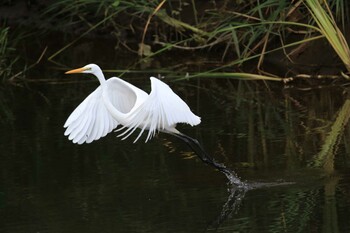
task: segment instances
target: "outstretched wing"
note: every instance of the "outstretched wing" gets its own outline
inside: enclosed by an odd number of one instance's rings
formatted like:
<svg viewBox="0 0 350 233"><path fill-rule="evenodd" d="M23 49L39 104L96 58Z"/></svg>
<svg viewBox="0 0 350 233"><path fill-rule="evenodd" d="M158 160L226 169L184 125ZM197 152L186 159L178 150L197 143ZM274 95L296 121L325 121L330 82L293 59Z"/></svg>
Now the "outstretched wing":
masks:
<svg viewBox="0 0 350 233"><path fill-rule="evenodd" d="M93 141L105 136L115 128L117 127L118 123L110 114L105 106L103 102L102 95L102 89L100 85L99 87L86 98L71 114L65 123L63 127L67 129L64 134L66 136L75 143L81 144L85 142L90 143Z"/></svg>
<svg viewBox="0 0 350 233"><path fill-rule="evenodd" d="M200 117L193 114L187 104L176 94L172 90L169 86L155 77L150 77L152 90L147 99L134 111L129 116L128 123L122 128L129 128L119 136L126 138L134 132L136 128L141 128L141 131L134 142L136 142L144 131L145 129L149 131L146 140L146 142L158 131L174 130L177 123L186 123L192 126L196 125L200 123Z"/></svg>

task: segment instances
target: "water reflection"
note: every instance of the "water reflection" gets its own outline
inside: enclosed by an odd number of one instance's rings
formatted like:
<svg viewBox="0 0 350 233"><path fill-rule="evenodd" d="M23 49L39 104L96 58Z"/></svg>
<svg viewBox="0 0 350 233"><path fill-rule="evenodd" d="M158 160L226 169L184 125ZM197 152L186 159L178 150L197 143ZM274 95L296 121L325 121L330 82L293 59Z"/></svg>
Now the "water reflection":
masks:
<svg viewBox="0 0 350 233"><path fill-rule="evenodd" d="M71 144L63 135L63 124L71 109L85 97L79 93L87 93L96 86L79 83L66 85L33 85L29 88L2 89L2 95L8 97L3 102L14 117L1 121L0 130L0 217L3 221L0 225L0 232L201 232L205 231L226 232L348 232L350 176L349 172L349 144L350 128L347 122L348 100L337 87L306 92L293 89L280 92L280 87L261 88L261 83L247 82L233 83L225 80L215 81L202 81L196 93L188 92L187 83L175 83L176 90L203 117L203 123L195 129L183 128L184 132L198 139L210 155L236 171L242 180L247 181L254 189L240 191L227 185L225 177L196 159L185 144L165 135L160 135L147 144L132 144L132 140L122 142L113 135L92 144L80 146ZM326 146L332 152L323 158L332 162L332 174L322 166L314 166L320 155Z"/></svg>
<svg viewBox="0 0 350 233"><path fill-rule="evenodd" d="M226 220L239 211L239 208L243 200L248 189L243 187L232 186L232 185L233 184L229 183L230 186L228 190L229 191L229 195L226 202L224 204L220 213L216 219L211 223L207 229L209 231L213 230L217 231L218 229L224 222Z"/></svg>
<svg viewBox="0 0 350 233"><path fill-rule="evenodd" d="M325 139L323 144L321 150L314 159L313 164L310 164L310 166L323 167L327 173L332 174L334 171L334 162L335 156L339 147L339 141L343 134L344 129L348 122L350 115L350 99L346 99L343 105L338 112L336 118L329 131L328 135Z"/></svg>

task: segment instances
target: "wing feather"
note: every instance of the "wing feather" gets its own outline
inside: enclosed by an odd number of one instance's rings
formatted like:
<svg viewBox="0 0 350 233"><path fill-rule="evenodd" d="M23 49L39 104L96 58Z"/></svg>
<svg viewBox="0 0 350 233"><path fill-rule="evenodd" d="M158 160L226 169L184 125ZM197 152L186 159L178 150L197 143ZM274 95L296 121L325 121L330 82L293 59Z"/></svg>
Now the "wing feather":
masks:
<svg viewBox="0 0 350 233"><path fill-rule="evenodd" d="M110 114L104 104L102 97L102 87L100 86L85 99L71 114L68 118L64 125L66 129L64 135L68 136L69 140L71 140L75 143L81 144L85 142L89 143L100 138L105 136L115 128L117 127L118 123Z"/></svg>
<svg viewBox="0 0 350 233"><path fill-rule="evenodd" d="M78 133L74 138L73 142L75 143L82 144L86 139L86 135L89 135L89 128L91 124L94 120L94 116L92 116L95 105L90 105L87 114L83 114L86 116L83 118L87 119L85 121L85 123L83 127L81 131L80 129L79 135Z"/></svg>
<svg viewBox="0 0 350 233"><path fill-rule="evenodd" d="M93 138L97 140L100 138L99 135L98 131L100 130L101 126L101 119L102 121L101 117L104 115L102 114L97 115L97 113L100 113L101 109L101 105L97 105L96 108L97 108L96 111L95 124L93 128L92 127L91 138Z"/></svg>
<svg viewBox="0 0 350 233"><path fill-rule="evenodd" d="M97 106L98 105L94 104L92 106L92 110L89 116L90 120L91 123L89 124L87 129L85 133L85 135L80 141L79 139L79 144L81 144L85 142L87 143L91 143L94 139L93 137L87 137L87 135L91 135L92 132L95 126L95 122L96 116L98 111L96 110Z"/></svg>
<svg viewBox="0 0 350 233"><path fill-rule="evenodd" d="M141 131L134 142L138 140L142 133L147 129L149 130L146 140L146 142L155 135L156 131L169 131L175 128L177 123L186 123L192 126L196 125L200 123L200 117L193 114L187 104L176 94L172 90L169 86L155 77L150 77L152 90L147 99L134 111L130 115L127 124L123 126L127 129L120 135L126 138L137 128L141 128Z"/></svg>
<svg viewBox="0 0 350 233"><path fill-rule="evenodd" d="M90 112L92 107L89 105L88 104L87 109L85 114L82 114L81 119L78 125L77 122L73 122L75 123L74 126L72 124L72 129L69 135L69 140L71 140L76 141L82 137L81 135L84 134L85 128L86 128L90 118L89 115Z"/></svg>

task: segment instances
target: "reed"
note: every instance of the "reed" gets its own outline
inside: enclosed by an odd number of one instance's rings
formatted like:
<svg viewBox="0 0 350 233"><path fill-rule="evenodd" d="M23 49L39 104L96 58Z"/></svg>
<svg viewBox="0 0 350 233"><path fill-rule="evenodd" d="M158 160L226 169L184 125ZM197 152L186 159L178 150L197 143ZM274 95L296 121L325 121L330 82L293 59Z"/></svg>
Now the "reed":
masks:
<svg viewBox="0 0 350 233"><path fill-rule="evenodd" d="M57 64L63 64L59 59L63 58L67 50L86 37L103 37L116 38L111 46L117 49L126 49L140 56L139 64L145 59L157 56L168 55L177 50L189 54L194 52L215 54L215 58L211 57L207 59L212 63L220 64L219 67L209 67L204 72L186 76L186 78L197 77L212 77L222 72L219 76L225 77L280 81L286 81L276 75L265 72L265 59L267 55L278 51L284 53L285 58L293 62L290 56L291 51L300 49L311 44L310 42L325 37L333 47L347 68L350 70L349 49L337 23L344 26L348 17L346 9L348 4L343 0L320 1L315 0L299 1L275 0L257 1L239 1L234 5L229 5L226 1L218 2L210 1L206 2L191 0L178 1L116 0L99 1L95 0L59 0L45 6L40 17L42 21L39 27L48 31L53 29L72 34L74 39L68 40L65 45L50 54L47 59ZM257 64L255 69L243 74L246 70L242 67L239 73L236 68L252 61ZM310 14L305 14L305 5L309 10ZM330 9L335 12L334 18Z"/></svg>
<svg viewBox="0 0 350 233"><path fill-rule="evenodd" d="M10 45L9 43L8 36L9 28L5 27L1 28L0 29L0 78L2 81L6 80L11 76L12 72L12 66L16 60L17 59L15 59L11 61L10 56L11 51L13 50Z"/></svg>
<svg viewBox="0 0 350 233"><path fill-rule="evenodd" d="M350 72L350 50L346 40L340 29L338 27L330 9L327 2L325 0L321 1L324 4L321 4L319 0L305 0L307 6L313 18L317 24L321 32L325 37L328 41L344 64L348 72Z"/></svg>

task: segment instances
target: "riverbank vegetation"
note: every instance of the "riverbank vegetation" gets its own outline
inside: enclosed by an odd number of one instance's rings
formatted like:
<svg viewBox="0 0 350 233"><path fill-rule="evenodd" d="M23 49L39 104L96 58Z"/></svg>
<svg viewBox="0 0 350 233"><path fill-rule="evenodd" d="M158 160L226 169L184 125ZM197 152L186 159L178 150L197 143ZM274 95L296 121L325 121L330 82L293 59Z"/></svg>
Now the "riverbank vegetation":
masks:
<svg viewBox="0 0 350 233"><path fill-rule="evenodd" d="M1 28L0 29L0 76L2 80L6 80L10 78L12 74L12 65L16 62L17 58L12 58L13 49L9 43L8 32L9 28L5 27Z"/></svg>
<svg viewBox="0 0 350 233"><path fill-rule="evenodd" d="M64 61L67 56L67 51L83 41L109 39L109 48L117 53L129 53L139 57L134 60L134 64L124 68L129 71L140 69L140 64L155 57L168 57L178 53L183 60L180 65L176 58L168 67L161 67L167 75L179 79L196 77L270 80L288 82L296 79L315 78L347 79L350 68L349 48L344 35L349 16L349 6L345 0L323 0L287 1L271 0L261 1L257 0L249 1L201 1L191 0L171 1L161 0L157 1L135 0L130 1L116 0L99 1L95 0L61 0L59 1L27 1L25 21L20 14L15 18L3 19L5 26L1 35L6 39L9 28L23 27L31 31L26 38L41 37L54 33L61 35L63 42L54 50L49 48L45 55L41 53L46 50L47 43L45 42L38 46L39 50L37 56L63 67L70 66ZM3 79L9 80L13 75L6 74L16 60L10 59L2 64L0 73ZM10 54L12 44L2 39L0 43L3 58ZM9 1L4 7L16 11L16 4ZM194 53L200 58L200 64L190 62Z"/></svg>

